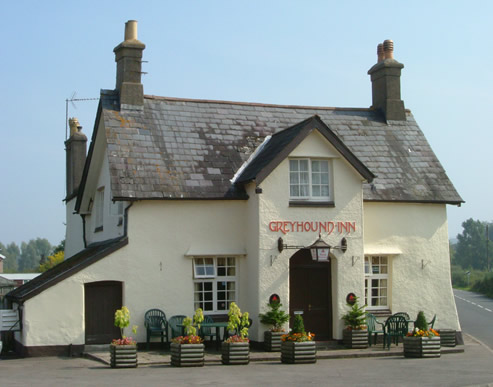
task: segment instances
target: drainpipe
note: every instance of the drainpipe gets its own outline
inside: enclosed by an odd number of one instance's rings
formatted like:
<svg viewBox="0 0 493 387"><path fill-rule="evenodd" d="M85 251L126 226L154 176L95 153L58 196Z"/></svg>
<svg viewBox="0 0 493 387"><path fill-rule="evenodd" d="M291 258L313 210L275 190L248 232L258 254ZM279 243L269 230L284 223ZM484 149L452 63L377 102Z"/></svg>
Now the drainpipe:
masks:
<svg viewBox="0 0 493 387"><path fill-rule="evenodd" d="M129 202L131 203L125 208L124 215L124 236L127 236L128 232L128 211L133 204L133 202Z"/></svg>
<svg viewBox="0 0 493 387"><path fill-rule="evenodd" d="M82 218L83 228L83 237L84 249L87 248L86 233L86 227L85 214L80 214L81 218Z"/></svg>

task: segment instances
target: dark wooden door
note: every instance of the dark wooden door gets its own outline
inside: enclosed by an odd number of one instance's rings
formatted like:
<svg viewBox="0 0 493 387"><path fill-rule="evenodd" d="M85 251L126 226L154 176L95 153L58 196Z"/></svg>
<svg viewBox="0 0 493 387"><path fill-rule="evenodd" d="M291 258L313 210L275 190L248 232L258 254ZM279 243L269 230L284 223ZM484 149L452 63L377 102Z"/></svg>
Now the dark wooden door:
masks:
<svg viewBox="0 0 493 387"><path fill-rule="evenodd" d="M292 256L290 260L290 307L291 325L293 315L297 312L303 312L302 316L304 321L305 331L315 333L315 340L327 340L332 339L332 316L331 285L330 281L331 275L330 266L330 262L316 262L312 260L309 250L304 249L299 251Z"/></svg>
<svg viewBox="0 0 493 387"><path fill-rule="evenodd" d="M114 315L116 310L122 308L122 283L115 281L104 281L85 284L85 344L109 344L111 340L120 337L120 329L114 326Z"/></svg>

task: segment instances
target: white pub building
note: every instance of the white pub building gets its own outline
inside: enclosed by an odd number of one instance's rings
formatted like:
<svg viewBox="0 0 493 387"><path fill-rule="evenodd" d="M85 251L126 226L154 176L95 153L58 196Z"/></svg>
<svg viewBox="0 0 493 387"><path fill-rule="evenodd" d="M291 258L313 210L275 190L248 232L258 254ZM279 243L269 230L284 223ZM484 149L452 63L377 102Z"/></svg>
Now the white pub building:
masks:
<svg viewBox="0 0 493 387"><path fill-rule="evenodd" d="M353 292L377 316L406 311L412 318L422 309L428 317L437 316L435 327L460 330L451 284L446 204L461 205L462 201L400 95L400 76L403 65L394 59L392 40L378 46L378 61L370 70L373 103L370 108L319 107L186 99L144 95L141 78L144 44L137 39L137 22L126 23L125 40L114 49L117 64L116 89L102 91L91 142L86 156L86 138L76 120L71 120L70 138L65 143L67 155L67 212L66 261L8 294L14 308L18 308L23 327L14 337L19 351L29 355L81 352L86 344L108 343L119 334L113 328L113 312L124 304L131 310L131 324L139 325L138 342L145 343L144 315L147 310L158 307L168 315L192 315L198 306L216 319L224 318L232 300L251 315L250 340L260 342L267 327L259 322L258 314L265 312L270 295L278 294L284 307L290 314L303 313L306 330L316 334L316 340L340 340L344 326L341 317L347 310L346 296ZM321 246L319 258L314 260L309 248L316 242Z"/></svg>

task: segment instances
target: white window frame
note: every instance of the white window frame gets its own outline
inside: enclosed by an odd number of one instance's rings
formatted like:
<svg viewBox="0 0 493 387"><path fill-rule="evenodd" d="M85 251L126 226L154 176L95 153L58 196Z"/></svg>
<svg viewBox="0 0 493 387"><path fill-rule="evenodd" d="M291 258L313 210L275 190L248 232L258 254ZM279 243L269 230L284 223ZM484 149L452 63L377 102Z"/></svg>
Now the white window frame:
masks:
<svg viewBox="0 0 493 387"><path fill-rule="evenodd" d="M95 227L97 231L99 231L103 229L104 221L104 198L105 190L104 186L99 188L98 188L96 193L95 208Z"/></svg>
<svg viewBox="0 0 493 387"><path fill-rule="evenodd" d="M332 165L331 160L327 159L313 158L289 158L289 196L291 200L296 201L333 201L332 178ZM308 161L308 195L300 196L301 195L296 196L291 194L291 186L302 186L300 178L297 184L292 184L292 174L298 172L291 169L291 161ZM324 196L314 196L313 192L314 185L321 185L313 182L313 176L315 172L313 170L313 162L323 162L327 163L327 184L322 185L327 185L328 191L328 195Z"/></svg>
<svg viewBox="0 0 493 387"><path fill-rule="evenodd" d="M390 301L390 291L391 287L390 280L390 257L386 255L367 255L365 258L365 302L368 310L389 309ZM380 301L378 305L372 305L372 299L378 299L379 301L385 298L386 302L384 305ZM378 280L379 283L377 287L373 286L372 280ZM386 280L386 287L382 287L380 283L382 280ZM374 257L379 261L377 265L372 264ZM374 273L374 266L378 270ZM374 296L374 292L378 293ZM383 262L385 259L386 263Z"/></svg>
<svg viewBox="0 0 493 387"><path fill-rule="evenodd" d="M206 314L221 314L228 313L230 302L237 302L238 292L238 256L210 256L200 257L196 256L193 260L194 284L194 309L201 307ZM214 265L214 275L207 274L203 275L196 270L202 266L198 261L204 259L213 259ZM227 289L228 284L234 283L233 289ZM213 290L205 290L206 283ZM218 264L224 260L225 266ZM208 304L212 304L211 309ZM220 299L221 294L224 298ZM220 288L225 286L225 289Z"/></svg>

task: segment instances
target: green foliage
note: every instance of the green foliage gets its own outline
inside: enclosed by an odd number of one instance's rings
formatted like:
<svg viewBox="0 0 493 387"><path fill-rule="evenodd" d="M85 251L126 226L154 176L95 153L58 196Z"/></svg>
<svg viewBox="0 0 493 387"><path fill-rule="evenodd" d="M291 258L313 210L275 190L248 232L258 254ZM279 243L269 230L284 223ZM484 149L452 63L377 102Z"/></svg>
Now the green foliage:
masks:
<svg viewBox="0 0 493 387"><path fill-rule="evenodd" d="M419 311L417 317L415 324L415 327L419 329L420 330L427 331L428 329L428 324L425 316L423 311Z"/></svg>
<svg viewBox="0 0 493 387"><path fill-rule="evenodd" d="M21 253L20 258L18 262L18 268L19 272L34 272L38 269L42 256L46 257L51 254L52 250L52 246L47 239L38 238L34 240L30 240L28 243L22 242L21 247Z"/></svg>
<svg viewBox="0 0 493 387"><path fill-rule="evenodd" d="M129 326L130 322L130 313L127 307L123 306L123 307L115 312L114 321L114 325L119 328L120 328L121 334L121 338L125 338L124 333L124 329Z"/></svg>
<svg viewBox="0 0 493 387"><path fill-rule="evenodd" d="M348 327L354 330L361 329L363 328L366 322L365 306L359 306L358 301L359 303L359 298L355 295L354 304L347 304L351 309L345 314L342 317L347 327Z"/></svg>
<svg viewBox="0 0 493 387"><path fill-rule="evenodd" d="M196 336L197 332L197 328L200 329L200 325L204 320L203 310L199 307L195 312L194 316L193 318L189 317L184 318L182 323L184 327L185 335L190 336Z"/></svg>
<svg viewBox="0 0 493 387"><path fill-rule="evenodd" d="M38 270L40 272L44 272L52 268L62 262L63 262L64 258L64 251L60 251L52 255L49 256L39 265Z"/></svg>
<svg viewBox="0 0 493 387"><path fill-rule="evenodd" d="M264 324L271 325L271 330L277 332L283 331L283 325L289 321L289 316L286 312L281 309L282 305L279 301L274 301L266 305L271 309L264 314L259 314L260 322Z"/></svg>
<svg viewBox="0 0 493 387"><path fill-rule="evenodd" d="M64 252L65 246L65 240L61 241L59 245L55 246L52 246L47 239L41 238L31 239L29 242L22 242L20 248L14 241L6 246L0 243L0 253L6 257L4 261L4 273L29 272L36 272L41 270L39 265L44 265L50 260L49 257L54 256L58 253ZM58 254L56 261L59 263L60 256Z"/></svg>
<svg viewBox="0 0 493 387"><path fill-rule="evenodd" d="M249 316L248 312L242 313L240 309L235 302L231 302L228 314L229 319L227 329L230 331L235 331L235 334L241 337L241 339L246 339L248 336L249 319L248 321Z"/></svg>
<svg viewBox="0 0 493 387"><path fill-rule="evenodd" d="M472 286L472 290L486 295L489 297L493 298L493 273L489 272L491 273L485 273L484 277L481 279L475 282Z"/></svg>
<svg viewBox="0 0 493 387"><path fill-rule="evenodd" d="M471 218L462 223L463 230L462 234L458 234L457 237L458 241L455 250L452 263L459 265L463 268L470 268L480 270L487 270L487 250L486 246L487 242L486 229L487 222L482 222ZM493 242L489 239L488 244L488 249L490 254L493 253ZM490 225L488 230L490 235L489 238L491 239L493 231L493 225Z"/></svg>
<svg viewBox="0 0 493 387"><path fill-rule="evenodd" d="M4 273L16 273L18 269L18 261L20 257L20 250L18 246L13 242L5 246L0 243L0 253L6 257L4 261Z"/></svg>
<svg viewBox="0 0 493 387"><path fill-rule="evenodd" d="M306 334L304 326L304 323L302 315L298 314L297 313L294 317L293 324L292 333L299 333L303 335Z"/></svg>

